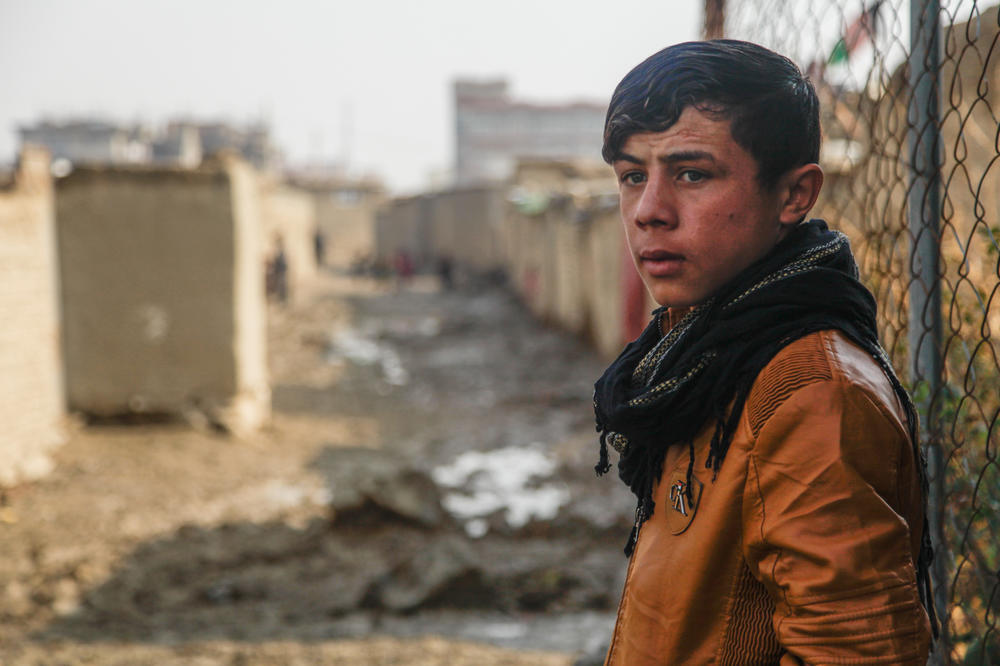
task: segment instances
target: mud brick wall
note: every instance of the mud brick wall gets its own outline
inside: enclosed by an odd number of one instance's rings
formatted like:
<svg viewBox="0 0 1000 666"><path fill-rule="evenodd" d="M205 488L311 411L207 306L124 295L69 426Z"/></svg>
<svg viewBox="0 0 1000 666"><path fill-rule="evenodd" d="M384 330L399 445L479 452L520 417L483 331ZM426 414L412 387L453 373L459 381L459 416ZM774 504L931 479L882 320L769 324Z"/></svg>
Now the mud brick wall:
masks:
<svg viewBox="0 0 1000 666"><path fill-rule="evenodd" d="M551 226L547 215L523 215L512 209L509 213L504 226L504 246L508 278L512 286L520 295L523 301L535 315L544 318L548 316L553 282L553 274L550 269L553 244L550 231Z"/></svg>
<svg viewBox="0 0 1000 666"><path fill-rule="evenodd" d="M393 257L401 250L408 252L420 266L430 269L438 258L449 257L458 265L474 272L484 272L503 267L500 234L503 221L505 192L497 187L473 187L443 191L387 202L378 213L376 224L376 259L391 266Z"/></svg>
<svg viewBox="0 0 1000 666"><path fill-rule="evenodd" d="M540 318L586 338L606 357L615 357L624 345L624 310L623 275L624 269L623 236L617 210L605 206L579 207L566 198L554 202L543 211L527 214L510 205L504 227L504 241L507 271L510 283L528 307Z"/></svg>
<svg viewBox="0 0 1000 666"><path fill-rule="evenodd" d="M315 193L315 201L317 224L326 237L326 264L333 267L345 268L358 261L373 257L375 253L375 225L377 209L384 203L381 193L359 193L355 196L344 192L328 191Z"/></svg>
<svg viewBox="0 0 1000 666"><path fill-rule="evenodd" d="M262 182L260 188L262 225L263 229L263 252L261 263L274 252L277 238L281 238L288 267L288 283L290 299L295 302L302 298L303 291L316 276L317 267L314 248L314 237L317 227L316 205L313 196L305 191L276 182Z"/></svg>
<svg viewBox="0 0 1000 666"><path fill-rule="evenodd" d="M606 164L591 161L521 160L512 183L500 233L505 265L510 283L526 305L539 317L587 339L606 358L616 357L637 328L644 326L655 304L639 281L626 250L618 209L617 183Z"/></svg>
<svg viewBox="0 0 1000 666"><path fill-rule="evenodd" d="M605 210L596 213L588 223L585 243L587 267L583 270L587 308L586 335L606 358L614 358L620 353L627 340L625 321L624 272L636 270L626 263L623 230L617 209ZM646 293L646 312L651 311L655 305Z"/></svg>
<svg viewBox="0 0 1000 666"><path fill-rule="evenodd" d="M248 163L236 159L225 162L225 171L229 181L232 206L230 217L233 230L233 290L232 297L234 322L233 355L233 366L236 376L235 393L227 397L222 416L228 427L237 434L255 429L270 417L271 392L267 364L267 318L263 276L260 258L264 241L260 208L260 188L258 175Z"/></svg>
<svg viewBox="0 0 1000 666"><path fill-rule="evenodd" d="M107 169L79 168L56 184L56 205L67 399L70 409L101 415L115 415L129 412L174 414L197 409L236 433L254 429L268 416L270 400L267 381L260 200L260 191L254 171L239 161L227 160L217 165L194 171L129 168Z"/></svg>
<svg viewBox="0 0 1000 666"><path fill-rule="evenodd" d="M587 222L564 215L552 222L554 241L553 267L556 278L553 292L553 316L567 330L580 334L586 333L591 305L592 294L588 293L589 283L595 268L591 263L593 258L587 251L587 237L591 231Z"/></svg>
<svg viewBox="0 0 1000 666"><path fill-rule="evenodd" d="M504 269L512 287L535 316L587 339L606 357L616 357L626 341L626 272L630 269L623 247L623 235L618 214L614 184L605 166L584 172L571 165L555 162L532 163L519 172L536 192L518 204L519 191L496 187L463 188L391 201L379 213L376 228L377 257L391 267L393 254L404 248L419 262L428 262L439 256L450 256L458 264L480 270ZM638 298L645 301L643 324L655 305L644 292Z"/></svg>
<svg viewBox="0 0 1000 666"><path fill-rule="evenodd" d="M499 240L499 231L502 224L504 207L504 191L496 187L474 187L438 192L428 197L430 222L431 252L434 257L449 257L474 271L483 272L499 268L502 264Z"/></svg>
<svg viewBox="0 0 1000 666"><path fill-rule="evenodd" d="M377 212L375 228L375 262L391 268L395 256L400 252L408 252L418 268L430 264L432 257L431 248L430 205L428 196L416 196L394 200L386 204Z"/></svg>
<svg viewBox="0 0 1000 666"><path fill-rule="evenodd" d="M51 469L50 453L63 439L62 423L64 406L57 298L58 286L51 179L48 167L48 153L35 149L25 149L14 182L0 190L0 310L3 314L3 323L0 327L0 435L0 485L10 485L42 476Z"/></svg>

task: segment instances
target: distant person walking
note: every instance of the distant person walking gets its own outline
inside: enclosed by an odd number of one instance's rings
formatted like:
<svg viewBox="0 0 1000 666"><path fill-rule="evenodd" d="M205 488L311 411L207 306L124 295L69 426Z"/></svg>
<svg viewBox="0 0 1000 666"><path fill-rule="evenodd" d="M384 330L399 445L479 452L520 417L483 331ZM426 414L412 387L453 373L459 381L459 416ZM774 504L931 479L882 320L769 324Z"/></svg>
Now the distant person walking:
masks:
<svg viewBox="0 0 1000 666"><path fill-rule="evenodd" d="M454 265L452 259L448 256L442 256L438 258L437 267L437 271L442 289L451 290L454 288Z"/></svg>
<svg viewBox="0 0 1000 666"><path fill-rule="evenodd" d="M288 301L288 263L283 244L283 241L279 235L275 240L273 252L267 263L266 270L266 293L269 300L276 300L284 306Z"/></svg>
<svg viewBox="0 0 1000 666"><path fill-rule="evenodd" d="M397 289L406 286L410 281L414 273L414 264L411 256L407 250L400 250L395 254L393 264L396 280Z"/></svg>
<svg viewBox="0 0 1000 666"><path fill-rule="evenodd" d="M321 229L317 228L314 233L313 242L314 240L314 250L317 267L322 267L325 262L326 240L325 235Z"/></svg>

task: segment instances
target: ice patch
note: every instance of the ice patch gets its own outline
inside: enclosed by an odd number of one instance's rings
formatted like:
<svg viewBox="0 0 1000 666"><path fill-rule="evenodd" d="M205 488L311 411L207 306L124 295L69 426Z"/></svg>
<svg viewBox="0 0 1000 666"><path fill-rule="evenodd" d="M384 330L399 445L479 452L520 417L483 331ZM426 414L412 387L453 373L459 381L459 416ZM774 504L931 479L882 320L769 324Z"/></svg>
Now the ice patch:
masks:
<svg viewBox="0 0 1000 666"><path fill-rule="evenodd" d="M338 331L333 337L332 344L331 355L347 359L359 365L372 365L380 359L381 354L379 345L375 342L359 335L357 331L346 329Z"/></svg>
<svg viewBox="0 0 1000 666"><path fill-rule="evenodd" d="M438 336L442 329L442 319L433 315L418 318L404 317L385 319L376 319L368 320L361 326L366 334L374 337L385 334L395 337L411 338L415 336L428 337Z"/></svg>
<svg viewBox="0 0 1000 666"><path fill-rule="evenodd" d="M344 329L337 332L331 340L331 348L328 353L328 360L344 358L358 365L369 366L379 364L386 382L394 386L403 386L409 382L409 374L403 365L398 353L391 348L364 337L354 330Z"/></svg>
<svg viewBox="0 0 1000 666"><path fill-rule="evenodd" d="M432 477L439 485L451 490L442 499L443 506L457 518L466 522L466 529L470 536L483 536L487 524L481 518L503 509L507 524L515 528L523 526L531 519L547 520L556 516L560 508L569 501L569 490L562 485L553 483L528 485L532 479L550 477L555 470L555 462L538 448L514 446L485 452L471 451L463 453L451 463L432 469Z"/></svg>
<svg viewBox="0 0 1000 666"><path fill-rule="evenodd" d="M419 334L425 337L432 337L438 335L442 329L442 324L440 319L436 317L425 317L417 323L416 329Z"/></svg>
<svg viewBox="0 0 1000 666"><path fill-rule="evenodd" d="M525 623L521 622L492 622L483 625L482 630L483 635L492 640L511 640L520 638L524 636L528 633L528 629Z"/></svg>
<svg viewBox="0 0 1000 666"><path fill-rule="evenodd" d="M466 366L480 365L484 364L484 354L481 344L471 344L464 346L458 346L454 345L435 350L429 353L426 360L427 364L436 367Z"/></svg>
<svg viewBox="0 0 1000 666"><path fill-rule="evenodd" d="M488 522L484 519L480 518L476 518L468 521L465 525L465 530L470 537L477 539L486 535L489 529Z"/></svg>

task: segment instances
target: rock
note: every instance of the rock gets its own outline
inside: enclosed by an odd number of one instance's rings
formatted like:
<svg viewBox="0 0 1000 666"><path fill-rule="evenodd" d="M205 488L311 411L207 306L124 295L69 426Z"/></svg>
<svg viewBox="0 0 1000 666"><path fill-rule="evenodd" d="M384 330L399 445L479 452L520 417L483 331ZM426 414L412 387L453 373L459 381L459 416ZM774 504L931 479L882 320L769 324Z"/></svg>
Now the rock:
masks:
<svg viewBox="0 0 1000 666"><path fill-rule="evenodd" d="M601 666L604 664L607 651L607 646L604 647L580 656L573 662L573 666Z"/></svg>
<svg viewBox="0 0 1000 666"><path fill-rule="evenodd" d="M2 597L3 613L8 619L12 617L17 618L26 617L30 615L34 609L34 603L32 597L31 588L26 583L16 580L12 580L6 584Z"/></svg>
<svg viewBox="0 0 1000 666"><path fill-rule="evenodd" d="M54 596L52 604L53 611L60 616L65 616L70 615L79 610L81 603L81 596L79 587L76 582L68 578L62 578L55 584Z"/></svg>
<svg viewBox="0 0 1000 666"><path fill-rule="evenodd" d="M482 606L493 596L484 584L482 572L467 544L458 537L447 537L434 541L426 548L419 551L414 557L398 566L387 576L373 585L366 596L365 605L398 612L405 612L427 607L438 607L463 608Z"/></svg>
<svg viewBox="0 0 1000 666"><path fill-rule="evenodd" d="M588 635L583 642L582 650L573 663L573 666L603 666L612 638L613 625L609 625L606 629L595 631Z"/></svg>
<svg viewBox="0 0 1000 666"><path fill-rule="evenodd" d="M331 487L331 507L335 524L340 525L378 524L394 520L430 528L452 527L452 520L442 507L440 490L428 474L396 456L370 448L340 449L326 449L313 464L326 474Z"/></svg>

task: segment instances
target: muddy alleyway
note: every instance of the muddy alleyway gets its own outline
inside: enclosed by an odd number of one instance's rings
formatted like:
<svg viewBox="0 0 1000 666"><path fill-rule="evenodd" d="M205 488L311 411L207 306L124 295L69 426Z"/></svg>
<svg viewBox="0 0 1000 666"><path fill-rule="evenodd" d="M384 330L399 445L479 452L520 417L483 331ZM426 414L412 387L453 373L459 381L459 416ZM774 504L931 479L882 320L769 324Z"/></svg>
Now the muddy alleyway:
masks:
<svg viewBox="0 0 1000 666"><path fill-rule="evenodd" d="M79 425L59 455L57 470L44 481L12 489L0 497L0 663L251 664L571 664L582 652L598 650L608 635L625 567L621 549L632 505L621 483L592 475L596 452L589 395L604 363L582 343L533 321L504 290L490 286L442 293L433 282L417 281L402 289L369 280L324 275L302 306L271 310L269 338L274 415L269 428L243 441L222 436L193 411L187 423Z"/></svg>

